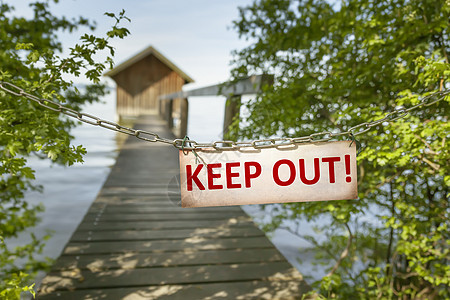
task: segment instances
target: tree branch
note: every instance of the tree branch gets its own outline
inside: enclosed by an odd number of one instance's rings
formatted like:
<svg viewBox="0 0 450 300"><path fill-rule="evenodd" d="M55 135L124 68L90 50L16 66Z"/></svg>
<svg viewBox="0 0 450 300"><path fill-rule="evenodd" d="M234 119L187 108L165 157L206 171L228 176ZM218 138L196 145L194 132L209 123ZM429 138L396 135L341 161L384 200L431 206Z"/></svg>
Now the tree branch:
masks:
<svg viewBox="0 0 450 300"><path fill-rule="evenodd" d="M433 169L436 171L438 171L440 169L440 165L437 164L432 162L426 158L425 157L421 157L421 160L426 163Z"/></svg>
<svg viewBox="0 0 450 300"><path fill-rule="evenodd" d="M424 139L419 136L420 135L415 134L414 136L418 139L422 141L426 146L427 147L430 154L435 154L433 155L439 154L439 153L431 149L431 145Z"/></svg>
<svg viewBox="0 0 450 300"><path fill-rule="evenodd" d="M386 257L386 264L390 264L389 263L391 260L391 254L393 241L394 235L394 229L391 225L389 233L389 239ZM395 217L395 202L394 198L392 182L391 181L389 185L390 187L390 192L389 192L391 204L391 217ZM388 276L390 272L390 268L389 265L386 269L386 276Z"/></svg>
<svg viewBox="0 0 450 300"><path fill-rule="evenodd" d="M364 195L365 198L367 195L375 190L377 190L383 186L384 185L388 183L390 183L398 176L404 171L402 170L399 171L390 177L386 178L386 179L377 185L373 188L366 191Z"/></svg>
<svg viewBox="0 0 450 300"><path fill-rule="evenodd" d="M353 236L351 231L348 225L348 223L346 223L344 224L349 234L349 239L348 239L346 248L344 249L336 263L330 271L326 276L327 277L329 277L333 275L340 265L343 260L348 256L350 247L351 247L352 243Z"/></svg>

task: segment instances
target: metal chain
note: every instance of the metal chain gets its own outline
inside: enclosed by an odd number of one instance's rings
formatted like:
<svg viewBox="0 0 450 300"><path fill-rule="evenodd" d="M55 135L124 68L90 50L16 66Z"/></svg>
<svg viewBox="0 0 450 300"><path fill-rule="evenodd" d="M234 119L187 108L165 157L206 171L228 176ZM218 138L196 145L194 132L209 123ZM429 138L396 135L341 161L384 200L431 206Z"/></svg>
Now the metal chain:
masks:
<svg viewBox="0 0 450 300"><path fill-rule="evenodd" d="M387 114L381 119L369 122L365 122L352 127L345 131L335 133L327 131L316 133L306 136L290 138L277 138L261 139L250 141L242 141L238 142L229 140L221 140L208 143L199 143L193 140L187 139L176 139L172 140L160 137L157 133L125 127L114 122L102 119L98 117L85 113L76 111L64 106L57 102L50 100L39 98L28 93L20 87L8 82L0 81L0 89L8 93L19 97L23 97L36 102L40 105L50 110L64 114L80 121L86 123L133 136L139 139L150 142L159 142L172 145L181 150L198 150L206 148L213 148L217 150L239 150L242 148L252 148L256 149L271 148L288 145L303 143L309 143L326 142L336 137L347 135L353 137L364 133L385 122L391 122L403 118L410 112L424 106L430 106L440 101L450 94L450 90L440 91L436 92L425 97L417 104L408 108L397 108Z"/></svg>

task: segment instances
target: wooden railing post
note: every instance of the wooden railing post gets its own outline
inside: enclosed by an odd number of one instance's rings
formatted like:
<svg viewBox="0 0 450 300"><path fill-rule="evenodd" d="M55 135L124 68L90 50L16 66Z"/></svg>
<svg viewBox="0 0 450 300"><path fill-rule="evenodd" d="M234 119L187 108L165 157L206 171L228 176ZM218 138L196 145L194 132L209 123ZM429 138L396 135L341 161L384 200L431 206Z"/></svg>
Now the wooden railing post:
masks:
<svg viewBox="0 0 450 300"><path fill-rule="evenodd" d="M188 100L187 98L183 98L181 99L180 100L180 119L179 138L183 138L187 135L188 119L188 109L189 107Z"/></svg>
<svg viewBox="0 0 450 300"><path fill-rule="evenodd" d="M173 99L169 99L171 100L167 100L165 104L165 118L167 122L169 129L172 129L174 124L173 123Z"/></svg>
<svg viewBox="0 0 450 300"><path fill-rule="evenodd" d="M227 98L225 106L225 110L223 128L223 136L225 139L229 137L228 136L229 128L235 118L239 118L240 109L241 105L241 96L239 95L234 95L232 96Z"/></svg>
<svg viewBox="0 0 450 300"><path fill-rule="evenodd" d="M165 99L163 100L161 100L159 104L159 113L161 118L164 119L166 118L165 109L166 111L166 103L170 100Z"/></svg>
<svg viewBox="0 0 450 300"><path fill-rule="evenodd" d="M256 75L231 83L223 83L219 84L186 91L181 91L169 94L159 96L160 106L160 113L163 118L167 120L169 127L176 136L183 138L187 133L188 111L188 97L195 96L225 96L228 98L226 102L223 129L223 135L225 139L230 139L229 134L229 128L235 118L239 118L239 113L241 105L241 95L258 94L264 85L273 83L273 75L262 74L264 75ZM179 118L179 122L174 127L172 113L175 112ZM176 103L176 110L172 108L174 99L177 99Z"/></svg>

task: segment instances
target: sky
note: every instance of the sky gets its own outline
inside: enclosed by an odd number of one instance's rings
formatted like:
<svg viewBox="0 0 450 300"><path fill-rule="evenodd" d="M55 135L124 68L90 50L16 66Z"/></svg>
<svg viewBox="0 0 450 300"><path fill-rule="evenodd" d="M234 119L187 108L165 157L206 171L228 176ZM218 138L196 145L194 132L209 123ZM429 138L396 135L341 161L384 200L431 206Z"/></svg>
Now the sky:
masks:
<svg viewBox="0 0 450 300"><path fill-rule="evenodd" d="M107 31L113 24L113 20L105 16L105 12L119 13L123 8L126 12L126 16L131 19L131 23L126 22L122 24L129 29L131 34L123 40L116 40L111 43L116 49L115 61L117 65L151 45L153 46L192 78L195 82L185 86L187 89L215 84L229 79L231 55L232 50L240 49L246 46L247 42L239 39L236 30L232 28L232 21L238 19L238 7L251 4L252 0L126 0L60 0L60 3L51 5L53 14L64 15L69 18L81 16L95 20L97 24L96 34L101 34ZM16 14L31 17L31 11L27 5L32 1L18 0L3 1L14 5L16 9ZM74 45L79 37L83 32L60 35L66 49ZM84 79L74 79L75 82L86 83Z"/></svg>

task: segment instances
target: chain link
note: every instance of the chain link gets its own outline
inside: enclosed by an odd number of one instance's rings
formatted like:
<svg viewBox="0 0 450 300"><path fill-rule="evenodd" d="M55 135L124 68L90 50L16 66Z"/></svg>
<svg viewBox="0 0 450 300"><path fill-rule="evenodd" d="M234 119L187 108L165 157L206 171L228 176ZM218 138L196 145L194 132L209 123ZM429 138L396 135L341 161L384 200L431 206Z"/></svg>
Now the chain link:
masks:
<svg viewBox="0 0 450 300"><path fill-rule="evenodd" d="M238 141L225 140L215 141L211 143L199 143L194 140L186 139L176 139L172 140L160 137L157 133L125 127L114 122L102 119L98 117L85 113L76 111L51 100L39 98L26 92L21 88L9 82L0 81L0 89L12 95L29 99L50 110L64 114L85 123L130 135L142 140L149 142L158 142L172 145L178 149L191 150L198 150L206 148L213 148L217 150L239 150L243 148L252 148L256 149L273 148L283 146L293 145L301 143L311 143L326 142L337 137L346 135L352 137L359 135L371 130L374 127L387 122L392 122L405 117L412 111L424 106L430 106L442 100L450 94L450 90L436 92L425 97L417 104L408 108L397 108L387 114L382 118L374 121L361 123L348 129L349 130L335 133L327 131L316 133L306 136L290 138L277 138L261 139L250 141Z"/></svg>

